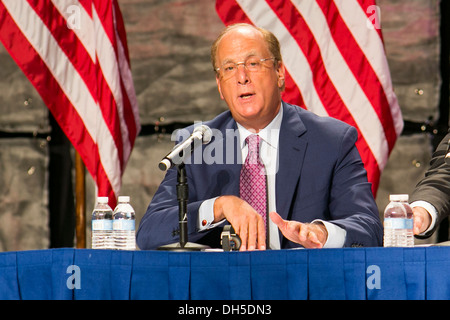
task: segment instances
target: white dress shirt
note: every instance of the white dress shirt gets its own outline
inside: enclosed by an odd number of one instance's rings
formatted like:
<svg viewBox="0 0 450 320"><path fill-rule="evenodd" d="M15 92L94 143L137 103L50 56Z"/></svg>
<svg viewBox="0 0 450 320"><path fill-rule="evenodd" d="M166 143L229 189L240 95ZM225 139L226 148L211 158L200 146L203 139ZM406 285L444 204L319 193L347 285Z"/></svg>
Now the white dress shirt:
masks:
<svg viewBox="0 0 450 320"><path fill-rule="evenodd" d="M275 186L276 175L278 168L278 152L279 134L283 115L282 108L282 104L279 112L275 118L263 129L257 134L261 137L260 156L265 166L267 174L268 192L268 212L276 211ZM214 216L213 208L214 202L217 198L213 198L204 201L199 209L198 223L197 224L200 231L212 228L223 223L223 221L213 224ZM320 220L315 220L323 223L327 230L328 234L328 238L323 248L334 248L343 247L346 235L346 231L335 224ZM279 232L278 228L268 216L269 244L270 249L280 249ZM239 139L242 155L242 159L246 159L248 152L248 148L245 139L250 135L255 133L248 130L238 123ZM204 226L202 221L207 221Z"/></svg>

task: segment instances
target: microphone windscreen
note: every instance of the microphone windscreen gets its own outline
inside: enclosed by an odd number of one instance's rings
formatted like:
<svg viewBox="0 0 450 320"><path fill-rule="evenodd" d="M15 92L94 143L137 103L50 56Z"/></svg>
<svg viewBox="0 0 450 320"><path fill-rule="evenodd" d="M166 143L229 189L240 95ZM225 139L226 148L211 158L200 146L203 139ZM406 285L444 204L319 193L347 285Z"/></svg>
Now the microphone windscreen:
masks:
<svg viewBox="0 0 450 320"><path fill-rule="evenodd" d="M203 144L207 144L211 141L212 137L212 130L206 125L203 125L196 127L193 132L201 132L202 136L202 142Z"/></svg>

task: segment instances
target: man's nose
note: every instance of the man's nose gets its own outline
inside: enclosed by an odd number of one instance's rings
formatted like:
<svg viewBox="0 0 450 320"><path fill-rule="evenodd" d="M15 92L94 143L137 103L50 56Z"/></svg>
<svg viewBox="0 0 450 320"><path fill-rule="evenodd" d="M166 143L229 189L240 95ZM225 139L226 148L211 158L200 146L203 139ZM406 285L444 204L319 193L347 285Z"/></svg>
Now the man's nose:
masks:
<svg viewBox="0 0 450 320"><path fill-rule="evenodd" d="M240 63L236 65L237 70L236 74L238 81L238 83L241 84L246 84L250 82L249 73L244 63Z"/></svg>

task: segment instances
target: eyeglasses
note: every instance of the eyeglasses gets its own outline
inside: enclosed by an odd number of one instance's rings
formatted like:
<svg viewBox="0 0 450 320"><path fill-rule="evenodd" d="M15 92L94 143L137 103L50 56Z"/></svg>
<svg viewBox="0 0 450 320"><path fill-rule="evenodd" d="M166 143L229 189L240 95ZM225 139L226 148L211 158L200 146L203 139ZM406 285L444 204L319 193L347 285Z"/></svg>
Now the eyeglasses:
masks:
<svg viewBox="0 0 450 320"><path fill-rule="evenodd" d="M238 69L239 65L243 65L247 70L249 72L256 73L261 71L264 62L270 60L274 60L274 57L261 59L258 57L250 57L243 62L238 62L236 63L232 62L228 62L224 64L220 67L215 69L216 71L220 73L224 80L228 79L235 75Z"/></svg>

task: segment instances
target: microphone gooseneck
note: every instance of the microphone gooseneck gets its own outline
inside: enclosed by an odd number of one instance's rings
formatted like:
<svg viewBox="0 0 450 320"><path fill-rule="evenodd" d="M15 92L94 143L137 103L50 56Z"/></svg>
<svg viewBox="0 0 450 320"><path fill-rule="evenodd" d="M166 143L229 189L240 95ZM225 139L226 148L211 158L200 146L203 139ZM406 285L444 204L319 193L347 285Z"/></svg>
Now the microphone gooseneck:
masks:
<svg viewBox="0 0 450 320"><path fill-rule="evenodd" d="M158 166L160 170L165 171L169 169L175 165L183 162L185 157L191 153L200 143L204 144L208 144L211 140L212 136L212 132L210 128L206 125L202 125L197 127L196 127L190 137L175 146L170 153L165 156L160 162Z"/></svg>

